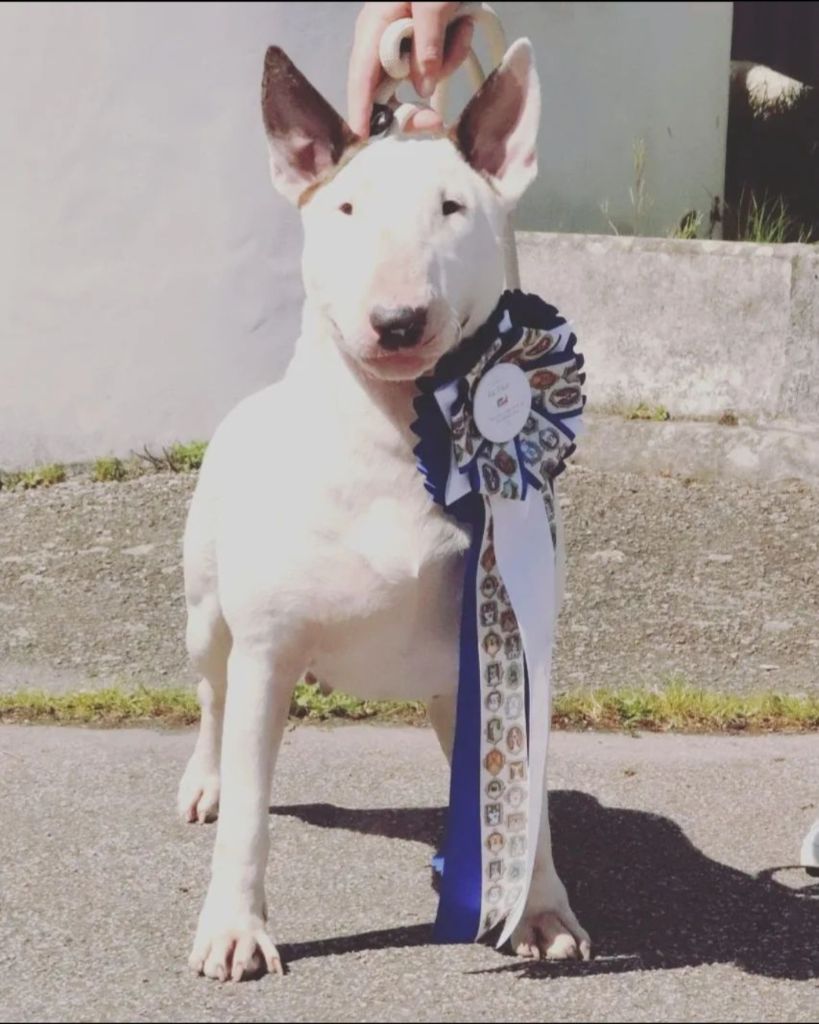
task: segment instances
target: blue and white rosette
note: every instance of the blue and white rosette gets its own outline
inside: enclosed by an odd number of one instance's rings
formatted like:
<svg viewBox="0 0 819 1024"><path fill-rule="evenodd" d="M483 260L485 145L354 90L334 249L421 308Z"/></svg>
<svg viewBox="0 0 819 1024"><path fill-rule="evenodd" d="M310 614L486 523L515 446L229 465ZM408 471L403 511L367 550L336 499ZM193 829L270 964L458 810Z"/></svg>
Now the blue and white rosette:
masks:
<svg viewBox="0 0 819 1024"><path fill-rule="evenodd" d="M487 323L439 362L432 376L419 379L414 430L420 440L414 451L432 499L473 530L465 571L460 643L460 666L448 820L435 938L442 943L475 942L503 921L498 947L508 939L523 914L532 876L539 831L551 713L550 676L556 614L555 517L553 482L574 450L584 405L582 359L575 351L575 335L559 312L536 296L506 290Z"/></svg>

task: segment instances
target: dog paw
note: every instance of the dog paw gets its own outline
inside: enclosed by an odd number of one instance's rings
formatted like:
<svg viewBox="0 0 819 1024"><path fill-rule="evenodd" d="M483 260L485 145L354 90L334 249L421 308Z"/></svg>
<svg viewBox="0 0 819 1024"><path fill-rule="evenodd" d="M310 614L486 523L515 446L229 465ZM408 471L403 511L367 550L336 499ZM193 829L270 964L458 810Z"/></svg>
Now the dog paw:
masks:
<svg viewBox="0 0 819 1024"><path fill-rule="evenodd" d="M220 783L218 772L208 771L192 757L180 782L177 797L178 812L185 822L202 824L214 821L218 814Z"/></svg>
<svg viewBox="0 0 819 1024"><path fill-rule="evenodd" d="M512 948L521 957L538 960L544 959L557 960L589 960L591 956L591 940L577 920L571 910L567 907L562 911L543 911L536 913L527 913L513 933L511 939Z"/></svg>
<svg viewBox="0 0 819 1024"><path fill-rule="evenodd" d="M233 921L209 921L205 914L200 921L192 952L189 958L189 965L196 973L222 982L247 980L259 976L265 968L272 974L284 974L279 954L265 927L264 921L259 915L238 915Z"/></svg>

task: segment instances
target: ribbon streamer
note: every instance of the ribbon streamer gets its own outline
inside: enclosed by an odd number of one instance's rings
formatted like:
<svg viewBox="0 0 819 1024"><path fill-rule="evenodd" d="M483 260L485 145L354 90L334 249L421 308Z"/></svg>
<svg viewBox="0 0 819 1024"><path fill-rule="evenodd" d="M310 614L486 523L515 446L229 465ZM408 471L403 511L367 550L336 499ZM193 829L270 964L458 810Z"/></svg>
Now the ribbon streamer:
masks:
<svg viewBox="0 0 819 1024"><path fill-rule="evenodd" d="M564 317L537 296L507 290L486 325L441 360L431 376L419 379L415 424L417 465L434 500L473 531L464 576L457 709L447 830L435 937L438 942L473 942L503 923L496 945L506 942L525 910L537 850L551 713L550 676L556 607L554 480L573 451L585 401L582 356L575 353L576 339Z"/></svg>

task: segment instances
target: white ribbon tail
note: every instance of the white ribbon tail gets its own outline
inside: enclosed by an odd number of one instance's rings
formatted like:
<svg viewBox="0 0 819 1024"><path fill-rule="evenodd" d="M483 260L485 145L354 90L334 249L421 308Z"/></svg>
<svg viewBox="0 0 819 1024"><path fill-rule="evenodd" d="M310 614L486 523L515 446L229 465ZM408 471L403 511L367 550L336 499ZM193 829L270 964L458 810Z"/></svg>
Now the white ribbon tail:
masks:
<svg viewBox="0 0 819 1024"><path fill-rule="evenodd" d="M497 946L501 946L507 941L522 917L528 898L537 853L544 793L551 712L550 675L555 630L556 596L555 556L548 514L539 491L531 488L525 500L519 501L493 497L489 499L494 523L494 547L499 571L507 590L519 624L528 671L529 690L528 767L528 835L525 882L522 897L507 918Z"/></svg>

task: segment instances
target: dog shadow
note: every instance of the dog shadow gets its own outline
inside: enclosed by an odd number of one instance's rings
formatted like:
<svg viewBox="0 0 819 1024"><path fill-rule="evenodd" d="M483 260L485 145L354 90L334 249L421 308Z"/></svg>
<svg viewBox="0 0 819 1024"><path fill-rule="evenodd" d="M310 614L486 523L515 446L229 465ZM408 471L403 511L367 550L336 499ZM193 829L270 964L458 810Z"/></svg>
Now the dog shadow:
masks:
<svg viewBox="0 0 819 1024"><path fill-rule="evenodd" d="M589 795L574 790L550 793L550 813L557 870L567 887L574 911L592 936L596 956L593 962L531 962L505 956L500 966L476 973L512 972L528 978L583 973L597 974L686 967L729 962L752 974L781 979L802 980L819 978L819 883L792 889L776 879L788 866L770 868L755 877L716 862L697 849L671 819L640 811L605 807ZM270 807L271 814L295 817L312 825L425 843L435 849L443 837L446 813L444 808L349 809L327 804ZM432 924L363 933L281 947L289 962L305 958L385 948L418 946L432 942ZM752 833L739 839L753 842Z"/></svg>

